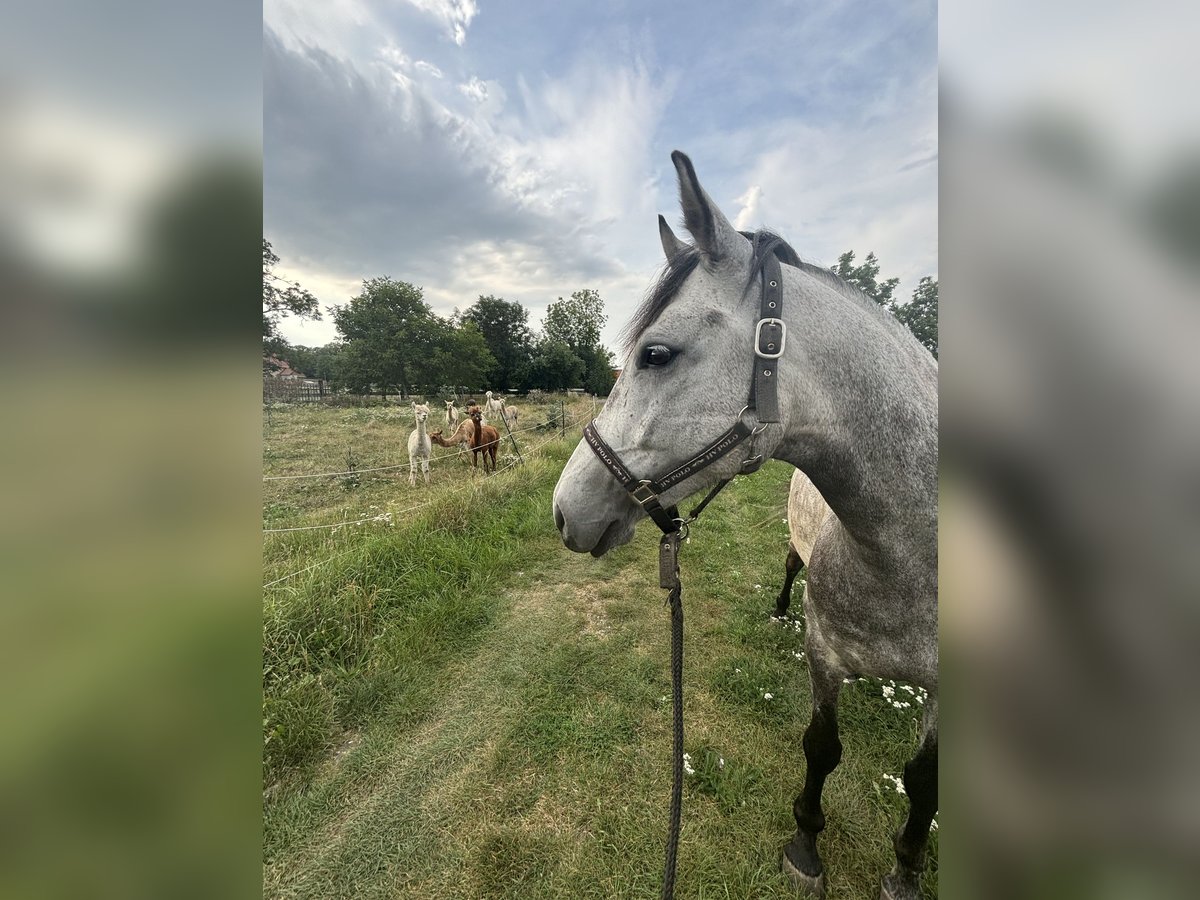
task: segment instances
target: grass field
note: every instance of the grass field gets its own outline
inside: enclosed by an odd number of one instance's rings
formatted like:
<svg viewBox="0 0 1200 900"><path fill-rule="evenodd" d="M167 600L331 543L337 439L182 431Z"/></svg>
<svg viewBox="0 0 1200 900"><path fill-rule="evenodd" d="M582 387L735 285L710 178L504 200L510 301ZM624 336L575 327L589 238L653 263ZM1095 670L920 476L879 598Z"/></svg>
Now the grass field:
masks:
<svg viewBox="0 0 1200 900"><path fill-rule="evenodd" d="M635 541L598 560L565 551L550 519L552 488L579 435L578 426L563 439L535 429L518 436L528 460L489 478L473 477L459 460L434 461L432 486L409 488L407 467L359 476L265 482L263 527L276 528L384 517L358 526L265 534L265 583L264 622L264 896L293 898L658 897L670 783L669 622L657 581L655 530L643 524ZM682 553L685 616L685 746L695 773L686 780L677 897L792 897L778 869L779 850L794 828L790 805L804 778L801 739L810 707L801 624L769 620L786 550L785 501L790 467L775 462L733 485L709 508ZM880 877L892 864L891 837L907 806L885 775L897 775L915 748L920 705L897 709L876 680L847 684L841 699L843 762L826 783L823 849L830 898L876 898ZM274 409L265 424L265 474L341 471L349 447L359 470L405 461L404 441L412 425L406 409ZM926 894L937 894L937 832L933 832ZM587 417L591 402L574 402L573 415Z"/></svg>

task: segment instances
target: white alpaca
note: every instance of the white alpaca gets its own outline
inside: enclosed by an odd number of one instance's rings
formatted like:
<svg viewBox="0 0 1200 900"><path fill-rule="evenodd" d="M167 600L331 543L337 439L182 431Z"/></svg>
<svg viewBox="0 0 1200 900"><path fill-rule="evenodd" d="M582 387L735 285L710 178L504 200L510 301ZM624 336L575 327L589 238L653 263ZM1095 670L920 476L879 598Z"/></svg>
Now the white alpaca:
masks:
<svg viewBox="0 0 1200 900"><path fill-rule="evenodd" d="M410 462L410 486L415 485L417 468L419 462L426 486L429 482L429 463L431 452L431 439L427 432L426 421L430 413L429 406L425 404L418 405L413 401L412 406L417 428L408 437L408 450Z"/></svg>
<svg viewBox="0 0 1200 900"><path fill-rule="evenodd" d="M445 401L446 409L446 421L447 429L453 432L457 427L459 420L459 412L456 407L456 401L449 400Z"/></svg>
<svg viewBox="0 0 1200 900"><path fill-rule="evenodd" d="M489 420L494 421L503 416L504 400L501 398L493 396L493 392L489 390L485 394L485 403L483 407L483 424L488 424Z"/></svg>
<svg viewBox="0 0 1200 900"><path fill-rule="evenodd" d="M503 407L503 416L509 428L515 430L517 426L517 421L519 416L519 412L517 408L508 406L506 402L502 401Z"/></svg>

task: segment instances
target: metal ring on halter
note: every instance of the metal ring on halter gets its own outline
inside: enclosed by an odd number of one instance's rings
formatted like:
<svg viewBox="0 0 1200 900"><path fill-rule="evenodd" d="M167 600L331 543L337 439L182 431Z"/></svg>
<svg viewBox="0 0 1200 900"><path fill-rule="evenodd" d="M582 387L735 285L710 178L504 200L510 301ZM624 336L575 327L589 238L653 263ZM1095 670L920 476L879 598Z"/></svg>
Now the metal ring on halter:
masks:
<svg viewBox="0 0 1200 900"><path fill-rule="evenodd" d="M767 424L765 423L760 423L751 429L751 437L756 436L766 430ZM745 413L750 409L749 405L745 405L739 412L736 418L740 421Z"/></svg>

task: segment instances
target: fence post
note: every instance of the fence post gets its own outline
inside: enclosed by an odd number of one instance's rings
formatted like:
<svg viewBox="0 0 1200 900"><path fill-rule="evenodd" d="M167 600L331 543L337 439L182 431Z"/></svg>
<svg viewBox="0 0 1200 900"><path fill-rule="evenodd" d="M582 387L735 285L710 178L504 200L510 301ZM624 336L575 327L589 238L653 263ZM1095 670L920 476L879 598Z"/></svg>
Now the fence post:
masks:
<svg viewBox="0 0 1200 900"><path fill-rule="evenodd" d="M503 409L501 418L505 425L509 437L521 463L524 463L523 455L521 453L510 428L507 416Z"/></svg>
<svg viewBox="0 0 1200 900"><path fill-rule="evenodd" d="M560 437L565 438L565 401L560 400Z"/></svg>

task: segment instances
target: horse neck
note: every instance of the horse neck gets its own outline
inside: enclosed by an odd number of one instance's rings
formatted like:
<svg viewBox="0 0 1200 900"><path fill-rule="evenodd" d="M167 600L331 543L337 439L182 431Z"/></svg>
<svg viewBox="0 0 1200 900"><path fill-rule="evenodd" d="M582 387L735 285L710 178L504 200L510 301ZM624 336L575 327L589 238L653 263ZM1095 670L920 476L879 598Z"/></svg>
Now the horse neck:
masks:
<svg viewBox="0 0 1200 900"><path fill-rule="evenodd" d="M805 364L781 366L781 399L785 398L784 435L774 454L805 472L821 492L843 526L863 545L929 544L931 527L936 542L938 441L937 436L937 366L921 345L892 329L888 322L826 285L807 286L797 296L789 296L784 308L790 332L808 337L803 351L787 354Z"/></svg>
<svg viewBox="0 0 1200 900"><path fill-rule="evenodd" d="M426 438L427 434L427 423L425 420L418 418L416 422L417 432L423 443Z"/></svg>

